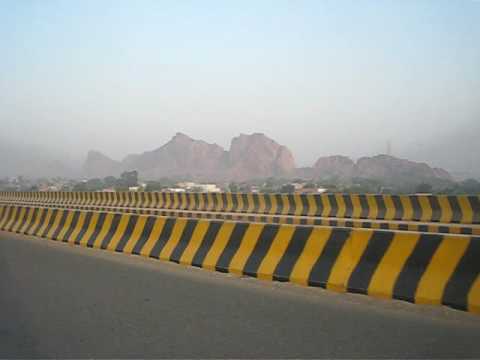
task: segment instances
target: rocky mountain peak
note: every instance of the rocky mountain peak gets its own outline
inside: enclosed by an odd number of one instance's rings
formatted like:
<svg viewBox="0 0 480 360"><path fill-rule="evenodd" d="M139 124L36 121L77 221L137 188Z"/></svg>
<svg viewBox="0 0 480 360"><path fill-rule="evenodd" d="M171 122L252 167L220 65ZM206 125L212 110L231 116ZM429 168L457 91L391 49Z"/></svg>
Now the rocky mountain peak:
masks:
<svg viewBox="0 0 480 360"><path fill-rule="evenodd" d="M236 179L246 179L254 177L258 178L276 175L287 175L295 169L295 162L292 154L288 148L279 144L261 133L255 133L251 135L242 134L232 139L230 150L228 153L228 164L230 176Z"/></svg>
<svg viewBox="0 0 480 360"><path fill-rule="evenodd" d="M362 157L356 163L348 157L340 155L320 157L311 168L296 169L294 157L289 149L261 133L242 134L232 139L230 149L226 152L221 146L194 139L185 134L178 132L166 143L157 149L139 154L128 155L122 162L113 160L97 151L89 151L84 167L84 174L90 177L104 177L110 175L116 175L127 170L137 170L144 179L157 179L163 177L182 177L201 180L213 180L238 181L275 176L303 176L307 178L351 180L357 178L379 179L386 183L396 184L443 181L451 181L452 177L447 171L437 168L432 168L426 164L382 154L371 157Z"/></svg>

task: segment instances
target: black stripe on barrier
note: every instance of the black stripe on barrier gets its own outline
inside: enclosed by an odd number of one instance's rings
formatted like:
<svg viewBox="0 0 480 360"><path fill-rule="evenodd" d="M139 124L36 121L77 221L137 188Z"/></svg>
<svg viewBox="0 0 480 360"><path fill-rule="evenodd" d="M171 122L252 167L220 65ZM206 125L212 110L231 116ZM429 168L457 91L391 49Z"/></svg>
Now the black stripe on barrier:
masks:
<svg viewBox="0 0 480 360"><path fill-rule="evenodd" d="M374 198L377 205L377 208L378 210L376 219L385 219L386 213L386 205L384 199L382 195L375 195Z"/></svg>
<svg viewBox="0 0 480 360"><path fill-rule="evenodd" d="M181 257L184 251L188 245L192 237L194 231L199 220L193 219L189 219L186 223L179 240L177 244L173 250L169 259L169 260L174 262L179 263Z"/></svg>
<svg viewBox="0 0 480 360"><path fill-rule="evenodd" d="M206 256L216 238L217 235L223 223L216 221L212 221L209 225L206 233L203 239L192 260L192 265L194 266L201 267Z"/></svg>
<svg viewBox="0 0 480 360"><path fill-rule="evenodd" d="M417 225L417 230L415 231L424 232L428 232L429 230L429 226L427 225L417 224L416 227Z"/></svg>
<svg viewBox="0 0 480 360"><path fill-rule="evenodd" d="M62 240L63 242L67 242L75 228L78 222L78 220L80 216L80 211L76 210L73 211L72 220L69 226L64 235Z"/></svg>
<svg viewBox="0 0 480 360"><path fill-rule="evenodd" d="M100 213L98 219L97 223L93 232L89 239L87 241L87 247L93 247L93 245L99 234L104 224L107 213Z"/></svg>
<svg viewBox="0 0 480 360"><path fill-rule="evenodd" d="M258 213L259 209L260 202L259 201L259 195L256 193L252 193L251 195L253 203L253 210L251 210L255 213Z"/></svg>
<svg viewBox="0 0 480 360"><path fill-rule="evenodd" d="M206 210L208 209L210 205L208 197L208 194L206 193L202 193L201 196L203 200L203 208L200 210Z"/></svg>
<svg viewBox="0 0 480 360"><path fill-rule="evenodd" d="M28 218L29 213L31 209L29 208L31 207L26 207L25 210L24 214L22 219L20 219L20 223L16 230L17 233L20 232L21 229L25 224Z"/></svg>
<svg viewBox="0 0 480 360"><path fill-rule="evenodd" d="M77 244L77 246L84 235L88 228L91 220L92 220L93 214L92 212L87 212L85 218L85 220L81 229L76 238L75 240L74 238L74 244Z"/></svg>
<svg viewBox="0 0 480 360"><path fill-rule="evenodd" d="M237 199L238 194L237 193L233 193L231 194L232 202L232 207L231 211L234 212L238 211L238 197Z"/></svg>
<svg viewBox="0 0 480 360"><path fill-rule="evenodd" d="M301 204L302 202L302 208L301 215L304 216L308 215L308 214L310 210L310 206L308 202L308 195L304 194L300 194Z"/></svg>
<svg viewBox="0 0 480 360"><path fill-rule="evenodd" d="M442 304L463 310L468 310L468 294L473 284L480 274L480 238L476 237L470 239L470 242L463 256L459 262L454 272L446 285L443 295Z"/></svg>
<svg viewBox="0 0 480 360"><path fill-rule="evenodd" d="M449 233L450 231L449 227L447 226L439 226L438 228L438 232L443 233Z"/></svg>
<svg viewBox="0 0 480 360"><path fill-rule="evenodd" d="M271 199L269 194L264 194L260 195L263 196L265 204L265 208L264 213L268 214L270 211L272 207Z"/></svg>
<svg viewBox="0 0 480 360"><path fill-rule="evenodd" d="M412 205L413 213L413 220L418 221L422 218L422 212L423 212L421 207L420 204L418 197L414 195L409 197Z"/></svg>
<svg viewBox="0 0 480 360"><path fill-rule="evenodd" d="M316 203L316 209L315 216L322 216L322 214L324 209L324 205L322 200L322 196L317 194L318 195L314 195L315 205Z"/></svg>
<svg viewBox="0 0 480 360"><path fill-rule="evenodd" d="M14 226L15 222L19 220L18 219L20 212L20 208L15 206L10 217L6 223L5 222L4 227L3 229L7 231L11 229L10 228Z"/></svg>
<svg viewBox="0 0 480 360"><path fill-rule="evenodd" d="M330 204L330 214L326 216L335 217L338 215L339 209L338 203L335 195L333 194L329 194L328 197Z"/></svg>
<svg viewBox="0 0 480 360"><path fill-rule="evenodd" d="M37 235L41 237L46 237L53 225L57 216L59 210L58 209L54 209L48 223L43 232L44 233Z"/></svg>
<svg viewBox="0 0 480 360"><path fill-rule="evenodd" d="M216 270L222 272L228 272L229 267L232 259L239 248L243 240L243 238L248 228L248 223L236 223L232 232L229 238L228 242L219 258L215 267Z"/></svg>
<svg viewBox="0 0 480 360"><path fill-rule="evenodd" d="M167 218L158 239L156 241L149 255L150 257L158 259L162 250L171 236L174 226L176 222L175 218Z"/></svg>
<svg viewBox="0 0 480 360"><path fill-rule="evenodd" d="M289 209L288 214L292 215L295 214L296 210L296 205L295 201L294 196L293 194L287 194L287 196L286 197L289 205Z"/></svg>
<svg viewBox="0 0 480 360"><path fill-rule="evenodd" d="M212 211L216 211L216 210L218 207L218 201L217 197L215 193L211 193L210 192L211 196L213 202Z"/></svg>
<svg viewBox="0 0 480 360"><path fill-rule="evenodd" d="M243 208L239 210L242 212L247 212L249 206L248 197L246 193L242 193L241 195L243 204Z"/></svg>
<svg viewBox="0 0 480 360"><path fill-rule="evenodd" d="M386 230L390 229L389 228L389 224L385 222L386 223L381 223L380 228Z"/></svg>
<svg viewBox="0 0 480 360"><path fill-rule="evenodd" d="M7 222L6 218L7 219L10 216L11 206L8 205L7 207L6 205L3 211L2 216L0 219L0 230L4 229L3 228L2 223Z"/></svg>
<svg viewBox="0 0 480 360"><path fill-rule="evenodd" d="M291 273L295 264L300 256L304 248L306 243L310 236L313 228L309 227L296 227L288 246L286 250L276 267L274 271L273 279L279 281L289 281Z"/></svg>
<svg viewBox="0 0 480 360"><path fill-rule="evenodd" d="M452 210L452 217L451 222L456 223L460 223L462 215L461 209L459 204L458 202L458 198L455 196L448 196L447 198L449 203Z"/></svg>
<svg viewBox="0 0 480 360"><path fill-rule="evenodd" d="M397 195L391 195L390 198L391 199L394 206L394 215L393 219L396 220L401 220L403 217L404 211L402 203L399 196Z"/></svg>
<svg viewBox="0 0 480 360"><path fill-rule="evenodd" d="M113 216L111 225L107 233L102 241L102 243L100 247L102 249L106 249L118 228L122 215L117 213Z"/></svg>
<svg viewBox="0 0 480 360"><path fill-rule="evenodd" d="M436 222L437 222L440 220L441 216L441 208L438 199L438 197L434 196L429 196L427 197L432 211L431 221Z"/></svg>
<svg viewBox="0 0 480 360"><path fill-rule="evenodd" d="M39 221L37 225L37 226L32 229L33 230L31 234L36 235L39 230L42 226L44 222L48 212L48 210L44 209L42 212L40 219L39 217Z"/></svg>
<svg viewBox="0 0 480 360"><path fill-rule="evenodd" d="M261 263L268 251L273 241L279 230L279 225L268 224L264 226L256 244L246 263L244 267L243 274L251 276L256 277L259 267Z"/></svg>
<svg viewBox="0 0 480 360"><path fill-rule="evenodd" d="M227 198L227 194L226 193L222 193L221 195L222 199L222 204L223 202L222 209L220 210L225 211L226 211L227 207L227 202L228 202Z"/></svg>
<svg viewBox="0 0 480 360"><path fill-rule="evenodd" d="M322 252L315 263L309 275L308 282L308 286L316 286L325 288L331 273L331 271L341 251L349 238L351 231L350 229L340 228L333 228Z"/></svg>
<svg viewBox="0 0 480 360"><path fill-rule="evenodd" d="M32 215L32 219L30 220L30 224L28 224L26 229L22 232L26 235L33 226L34 223L35 225L35 219L36 221L39 211L40 213L40 208L35 208L33 211Z"/></svg>
<svg viewBox="0 0 480 360"><path fill-rule="evenodd" d="M367 219L369 215L370 211L369 210L369 206L365 195L359 194L358 196L360 204L361 209L360 216L358 216L362 219Z"/></svg>
<svg viewBox="0 0 480 360"><path fill-rule="evenodd" d="M285 207L285 205L281 196L281 194L272 194L273 197L274 195L277 205L276 214L280 214L284 212L283 211Z"/></svg>
<svg viewBox="0 0 480 360"><path fill-rule="evenodd" d="M156 221L156 217L148 217L145 224L144 228L140 237L136 243L132 251L132 253L138 255L140 254L143 247L150 236L151 233L153 229L153 227Z"/></svg>
<svg viewBox="0 0 480 360"><path fill-rule="evenodd" d="M350 218L353 216L353 209L352 196L348 194L343 194L342 197L345 204L345 217Z"/></svg>
<svg viewBox="0 0 480 360"><path fill-rule="evenodd" d="M372 235L369 240L366 248L361 257L359 262L353 271L348 281L347 288L349 292L367 294L370 281L377 267L391 243L394 236L394 232L375 231Z"/></svg>
<svg viewBox="0 0 480 360"><path fill-rule="evenodd" d="M404 265L402 270L400 273L394 286L393 297L399 299L414 302L415 300L415 294L420 280L435 252L441 243L443 236L435 234L422 234L418 240L416 246Z"/></svg>

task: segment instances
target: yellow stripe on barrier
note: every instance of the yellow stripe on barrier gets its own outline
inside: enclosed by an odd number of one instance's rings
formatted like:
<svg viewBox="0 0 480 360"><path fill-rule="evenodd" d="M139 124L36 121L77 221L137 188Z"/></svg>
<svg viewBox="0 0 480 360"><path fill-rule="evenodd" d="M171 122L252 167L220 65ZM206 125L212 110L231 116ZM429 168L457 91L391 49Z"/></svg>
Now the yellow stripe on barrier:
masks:
<svg viewBox="0 0 480 360"><path fill-rule="evenodd" d="M234 227L234 223L223 223L212 245L203 262L202 267L203 267L209 270L214 270L215 266L227 243L229 239Z"/></svg>
<svg viewBox="0 0 480 360"><path fill-rule="evenodd" d="M331 229L327 228L314 228L307 241L304 248L293 269L290 277L290 281L303 285L308 285L309 276L312 269L319 257L320 257L331 234Z"/></svg>
<svg viewBox="0 0 480 360"><path fill-rule="evenodd" d="M169 260L172 253L174 249L180 240L181 237L188 220L183 218L179 218L175 223L172 233L170 237L165 245L162 250L159 257L162 260Z"/></svg>
<svg viewBox="0 0 480 360"><path fill-rule="evenodd" d="M374 296L384 298L393 298L393 291L396 281L406 262L419 240L420 234L399 233L394 236L391 244L378 265L370 282L368 290L368 294Z"/></svg>
<svg viewBox="0 0 480 360"><path fill-rule="evenodd" d="M258 269L257 273L257 277L261 279L268 280L272 280L275 268L276 268L282 257L285 253L288 246L295 230L295 226L285 226L280 228L273 241L266 255L263 259Z"/></svg>
<svg viewBox="0 0 480 360"><path fill-rule="evenodd" d="M63 241L65 238L65 236L72 223L74 215L74 211L68 211L67 217L64 225L60 231L57 238L58 241Z"/></svg>
<svg viewBox="0 0 480 360"><path fill-rule="evenodd" d="M19 232L20 233L24 234L26 230L31 223L33 219L33 215L35 211L35 208L30 207L28 211L27 218L23 225L20 227Z"/></svg>
<svg viewBox="0 0 480 360"><path fill-rule="evenodd" d="M78 219L78 220L73 231L68 238L64 239L69 243L73 243L76 241L75 240L80 233L84 225L86 217L86 213L84 212L80 212Z"/></svg>
<svg viewBox="0 0 480 360"><path fill-rule="evenodd" d="M79 244L83 246L85 246L95 230L99 217L99 213L93 213L91 218L87 229L80 240L79 239Z"/></svg>
<svg viewBox="0 0 480 360"><path fill-rule="evenodd" d="M22 225L22 222L25 215L26 209L22 207L20 211L20 213L18 219L13 225L12 229L10 230L13 232L17 232L19 227Z"/></svg>
<svg viewBox="0 0 480 360"><path fill-rule="evenodd" d="M428 199L428 197L424 196L419 196L418 198L420 206L421 206L421 216L420 220L423 221L431 221L433 212L432 208Z"/></svg>
<svg viewBox="0 0 480 360"><path fill-rule="evenodd" d="M192 237L184 251L179 261L181 264L188 265L192 264L193 259L198 249L201 245L210 224L210 222L204 220L200 220L197 224L193 233Z"/></svg>
<svg viewBox="0 0 480 360"><path fill-rule="evenodd" d="M40 236L44 233L44 232L52 216L53 212L53 210L48 208L47 213L45 220L38 231L33 235Z"/></svg>
<svg viewBox="0 0 480 360"><path fill-rule="evenodd" d="M261 233L264 228L264 224L252 223L249 224L244 237L244 240L241 242L239 247L232 259L229 265L229 272L238 275L242 275L244 267L256 244Z"/></svg>
<svg viewBox="0 0 480 360"><path fill-rule="evenodd" d="M459 196L458 198L458 202L460 206L462 215L460 222L463 223L468 223L468 224L472 223L473 219L473 211L467 197L463 196Z"/></svg>
<svg viewBox="0 0 480 360"><path fill-rule="evenodd" d="M155 244L158 240L164 228L165 224L165 218L157 218L154 225L152 229L152 232L140 251L140 255L147 257L149 257Z"/></svg>
<svg viewBox="0 0 480 360"><path fill-rule="evenodd" d="M445 236L437 250L430 261L428 266L419 283L415 296L415 302L425 304L440 304L444 289L453 272L468 246L470 239L465 237L459 237Z"/></svg>
<svg viewBox="0 0 480 360"><path fill-rule="evenodd" d="M123 214L120 219L118 226L114 234L107 247L108 250L115 251L116 248L119 242L124 234L131 216L129 215Z"/></svg>
<svg viewBox="0 0 480 360"><path fill-rule="evenodd" d="M95 248L101 248L104 239L107 235L112 225L114 214L110 213L107 213L105 217L104 222L100 231L98 235L94 241L93 246Z"/></svg>
<svg viewBox="0 0 480 360"><path fill-rule="evenodd" d="M352 272L358 263L364 251L373 232L368 230L360 230L351 232L335 262L330 274L327 285L327 289L333 290L339 292L346 292L346 285Z"/></svg>
<svg viewBox="0 0 480 360"><path fill-rule="evenodd" d="M53 235L58 228L58 227L60 224L61 219L64 213L64 210L58 210L58 211L55 218L53 223L52 226L49 231L46 235L47 238L52 238Z"/></svg>

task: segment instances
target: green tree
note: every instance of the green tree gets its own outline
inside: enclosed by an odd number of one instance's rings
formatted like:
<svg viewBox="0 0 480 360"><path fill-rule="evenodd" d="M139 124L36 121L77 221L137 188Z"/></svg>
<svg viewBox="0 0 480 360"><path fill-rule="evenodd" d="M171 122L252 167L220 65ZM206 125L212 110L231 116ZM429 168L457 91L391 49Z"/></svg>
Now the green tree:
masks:
<svg viewBox="0 0 480 360"><path fill-rule="evenodd" d="M168 187L161 182L159 181L149 181L146 186L145 191L151 191L149 192L156 191L160 191Z"/></svg>
<svg viewBox="0 0 480 360"><path fill-rule="evenodd" d="M85 185L87 191L98 191L103 190L104 186L104 184L102 180L97 178L93 178L95 179L91 179L86 182Z"/></svg>
<svg viewBox="0 0 480 360"><path fill-rule="evenodd" d="M433 187L431 184L427 183L421 183L416 186L415 191L417 193L432 193L433 189Z"/></svg>
<svg viewBox="0 0 480 360"><path fill-rule="evenodd" d="M103 181L106 187L114 187L117 183L118 179L116 177L112 176L108 176L104 178Z"/></svg>
<svg viewBox="0 0 480 360"><path fill-rule="evenodd" d="M228 187L230 192L234 193L238 193L239 191L239 185L237 183L233 182L231 182Z"/></svg>
<svg viewBox="0 0 480 360"><path fill-rule="evenodd" d="M286 184L282 186L280 190L282 194L283 193L293 193L295 192L295 188L294 185L290 184Z"/></svg>
<svg viewBox="0 0 480 360"><path fill-rule="evenodd" d="M138 186L138 172L135 170L131 171L126 171L122 173L118 182L117 181L117 186L125 187L126 188L131 187Z"/></svg>
<svg viewBox="0 0 480 360"><path fill-rule="evenodd" d="M86 182L80 182L76 184L73 187L72 191L78 192L87 191Z"/></svg>

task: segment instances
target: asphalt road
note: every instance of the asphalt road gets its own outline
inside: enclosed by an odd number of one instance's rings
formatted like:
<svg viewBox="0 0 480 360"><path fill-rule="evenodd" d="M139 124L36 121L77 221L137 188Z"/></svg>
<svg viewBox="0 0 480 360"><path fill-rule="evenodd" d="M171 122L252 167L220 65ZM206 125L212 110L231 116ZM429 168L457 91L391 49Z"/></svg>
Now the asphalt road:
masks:
<svg viewBox="0 0 480 360"><path fill-rule="evenodd" d="M480 357L480 316L444 308L413 305L398 301L379 300L360 295L338 294L324 290L236 277L154 260L63 244L52 241L0 232L0 358L65 357L83 358L154 357L276 357L385 357L444 358Z"/></svg>

